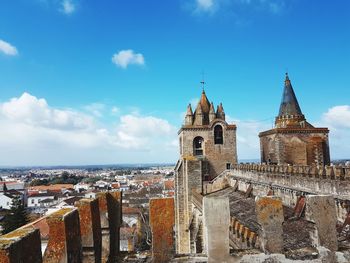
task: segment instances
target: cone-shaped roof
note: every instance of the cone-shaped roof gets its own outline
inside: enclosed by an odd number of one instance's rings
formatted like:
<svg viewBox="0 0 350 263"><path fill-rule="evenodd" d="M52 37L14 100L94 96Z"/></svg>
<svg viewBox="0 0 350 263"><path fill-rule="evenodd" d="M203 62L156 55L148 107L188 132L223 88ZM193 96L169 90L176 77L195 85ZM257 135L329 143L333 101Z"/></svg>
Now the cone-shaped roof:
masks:
<svg viewBox="0 0 350 263"><path fill-rule="evenodd" d="M193 115L191 104L189 104L187 108L186 116L187 115Z"/></svg>
<svg viewBox="0 0 350 263"><path fill-rule="evenodd" d="M210 105L210 109L209 113L211 114L215 114L214 105L212 101Z"/></svg>
<svg viewBox="0 0 350 263"><path fill-rule="evenodd" d="M286 72L286 76L283 94L278 116L297 115L303 115L298 102L287 73Z"/></svg>
<svg viewBox="0 0 350 263"><path fill-rule="evenodd" d="M217 108L217 113L224 113L224 111L222 103L220 103Z"/></svg>
<svg viewBox="0 0 350 263"><path fill-rule="evenodd" d="M210 103L206 95L204 90L203 89L199 103L201 106L203 113L209 113L210 109Z"/></svg>

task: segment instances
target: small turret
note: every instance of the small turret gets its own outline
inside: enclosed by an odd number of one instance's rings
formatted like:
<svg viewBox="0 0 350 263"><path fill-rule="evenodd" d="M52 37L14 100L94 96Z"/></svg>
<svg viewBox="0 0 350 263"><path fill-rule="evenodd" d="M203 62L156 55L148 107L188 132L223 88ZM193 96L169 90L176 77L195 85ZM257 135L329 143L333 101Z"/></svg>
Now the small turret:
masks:
<svg viewBox="0 0 350 263"><path fill-rule="evenodd" d="M204 123L203 124L204 118L204 116L202 108L201 103L198 103L197 107L195 111L194 118L194 123L192 124L197 125L203 125Z"/></svg>
<svg viewBox="0 0 350 263"><path fill-rule="evenodd" d="M209 116L209 122L211 122L216 118L216 114L214 109L214 105L212 101L210 105Z"/></svg>
<svg viewBox="0 0 350 263"><path fill-rule="evenodd" d="M217 118L219 118L225 120L225 114L222 103L220 103L217 108L217 112L216 114Z"/></svg>
<svg viewBox="0 0 350 263"><path fill-rule="evenodd" d="M192 125L193 123L193 114L191 104L189 104L187 108L187 110L185 118L185 125Z"/></svg>

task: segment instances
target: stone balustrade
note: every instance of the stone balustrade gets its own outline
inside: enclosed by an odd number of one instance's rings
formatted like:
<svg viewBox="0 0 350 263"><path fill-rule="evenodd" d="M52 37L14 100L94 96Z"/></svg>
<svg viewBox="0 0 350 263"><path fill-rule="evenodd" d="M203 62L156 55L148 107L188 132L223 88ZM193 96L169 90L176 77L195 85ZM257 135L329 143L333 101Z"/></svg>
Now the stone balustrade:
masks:
<svg viewBox="0 0 350 263"><path fill-rule="evenodd" d="M29 262L38 263L69 262L73 263L84 262L88 263L113 262L117 262L119 253L119 232L122 220L122 194L119 192L108 192L99 194L97 199L83 199L75 204L76 207L63 208L49 215L28 224L5 235L0 236L0 262L5 263ZM104 258L102 254L102 247L108 247ZM108 236L103 240L102 235L104 227ZM101 218L106 218L107 222L102 223Z"/></svg>

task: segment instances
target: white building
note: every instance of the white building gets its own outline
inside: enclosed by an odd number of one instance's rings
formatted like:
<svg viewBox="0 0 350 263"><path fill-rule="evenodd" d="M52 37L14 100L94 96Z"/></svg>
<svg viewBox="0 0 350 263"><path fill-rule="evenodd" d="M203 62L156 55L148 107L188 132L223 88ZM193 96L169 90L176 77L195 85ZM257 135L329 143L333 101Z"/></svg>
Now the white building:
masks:
<svg viewBox="0 0 350 263"><path fill-rule="evenodd" d="M5 209L10 209L11 205L12 205L12 199L14 198L13 196L6 193L0 193L0 208Z"/></svg>
<svg viewBox="0 0 350 263"><path fill-rule="evenodd" d="M48 199L52 199L54 203L55 199L55 195L51 193L36 193L38 194L33 194L29 196L28 197L27 202L27 206L30 207L38 207L45 206L40 202L44 200L45 200L45 203L48 203ZM52 202L49 203L52 204Z"/></svg>

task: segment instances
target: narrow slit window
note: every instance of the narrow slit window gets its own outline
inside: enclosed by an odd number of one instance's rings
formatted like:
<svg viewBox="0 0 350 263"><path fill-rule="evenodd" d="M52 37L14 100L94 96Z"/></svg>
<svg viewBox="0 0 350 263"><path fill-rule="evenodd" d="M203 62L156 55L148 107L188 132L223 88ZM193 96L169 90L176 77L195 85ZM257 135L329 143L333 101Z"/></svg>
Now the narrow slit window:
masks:
<svg viewBox="0 0 350 263"><path fill-rule="evenodd" d="M217 144L223 144L223 130L221 125L217 125L216 127L215 125L214 132L214 143Z"/></svg>

